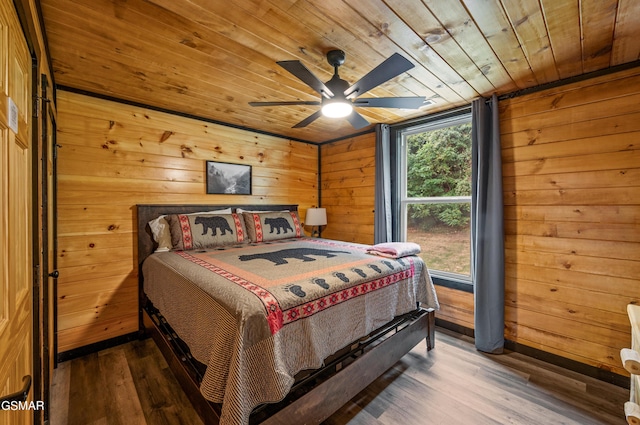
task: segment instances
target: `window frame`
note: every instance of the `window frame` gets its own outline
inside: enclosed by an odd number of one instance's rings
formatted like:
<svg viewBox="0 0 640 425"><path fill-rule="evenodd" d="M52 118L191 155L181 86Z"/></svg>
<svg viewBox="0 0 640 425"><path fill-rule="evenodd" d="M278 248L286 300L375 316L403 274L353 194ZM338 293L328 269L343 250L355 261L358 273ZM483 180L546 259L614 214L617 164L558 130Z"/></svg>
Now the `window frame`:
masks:
<svg viewBox="0 0 640 425"><path fill-rule="evenodd" d="M473 209L472 196L432 197L408 198L407 193L407 138L413 135L458 125L472 123L471 108L467 108L441 117L433 117L422 122L417 122L394 129L397 143L397 165L396 174L397 180L396 189L398 193L394 197L397 201L397 209L400 218L396 221L397 234L403 242L407 240L407 215L408 205L414 204L457 203L469 203ZM429 270L434 283L444 286L469 292L473 292L474 271L471 263L469 276L456 273L433 269ZM473 243L471 232L469 234L470 243ZM472 263L471 251L468 259Z"/></svg>

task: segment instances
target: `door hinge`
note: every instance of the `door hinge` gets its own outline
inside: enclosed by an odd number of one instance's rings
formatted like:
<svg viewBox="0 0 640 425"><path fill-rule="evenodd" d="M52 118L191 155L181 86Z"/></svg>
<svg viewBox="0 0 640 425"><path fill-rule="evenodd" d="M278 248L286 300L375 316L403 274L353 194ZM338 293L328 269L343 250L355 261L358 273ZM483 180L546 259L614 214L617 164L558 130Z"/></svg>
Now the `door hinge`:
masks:
<svg viewBox="0 0 640 425"><path fill-rule="evenodd" d="M40 112L46 103L50 102L50 100L45 97L38 96L34 96L34 100L33 104L34 106L33 116L37 118L40 116ZM42 106L41 104L40 102L42 102Z"/></svg>

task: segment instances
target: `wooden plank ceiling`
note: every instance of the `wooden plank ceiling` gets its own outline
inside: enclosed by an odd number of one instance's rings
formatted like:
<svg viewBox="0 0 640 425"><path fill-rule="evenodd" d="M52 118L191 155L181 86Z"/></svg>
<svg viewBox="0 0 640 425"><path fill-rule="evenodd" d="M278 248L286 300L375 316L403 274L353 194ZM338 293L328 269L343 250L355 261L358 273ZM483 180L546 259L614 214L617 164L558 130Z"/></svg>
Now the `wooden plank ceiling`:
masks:
<svg viewBox="0 0 640 425"><path fill-rule="evenodd" d="M315 106L249 107L249 101L319 101L319 95L275 63L284 60L299 60L324 82L331 78L333 70L326 60L326 51L337 48L346 52L346 62L340 69L340 76L352 84L392 54L398 52L415 64L414 68L366 94L362 97L422 96L435 102L418 110L357 108L370 123L392 123L465 104L480 96L499 95L636 61L640 55L640 0L628 0L41 0L45 28L53 64L56 84L297 139L319 143L357 133L345 119L320 118L305 128L295 129L291 127L319 109Z"/></svg>

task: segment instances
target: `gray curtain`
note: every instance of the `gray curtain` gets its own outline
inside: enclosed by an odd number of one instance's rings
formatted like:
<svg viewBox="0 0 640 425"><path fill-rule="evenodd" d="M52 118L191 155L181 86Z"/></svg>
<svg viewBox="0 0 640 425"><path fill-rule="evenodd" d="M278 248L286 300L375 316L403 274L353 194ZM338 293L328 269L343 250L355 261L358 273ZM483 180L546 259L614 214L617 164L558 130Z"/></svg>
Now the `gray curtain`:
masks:
<svg viewBox="0 0 640 425"><path fill-rule="evenodd" d="M475 100L472 104L472 201L473 207L471 217L472 247L472 260L474 281L475 345L478 350L490 353L502 353L504 345L504 242L502 176L501 153L497 98L495 94L490 100L482 99Z"/></svg>
<svg viewBox="0 0 640 425"><path fill-rule="evenodd" d="M375 172L375 200L374 223L374 243L392 242L391 182L390 134L388 124L377 124L376 129Z"/></svg>

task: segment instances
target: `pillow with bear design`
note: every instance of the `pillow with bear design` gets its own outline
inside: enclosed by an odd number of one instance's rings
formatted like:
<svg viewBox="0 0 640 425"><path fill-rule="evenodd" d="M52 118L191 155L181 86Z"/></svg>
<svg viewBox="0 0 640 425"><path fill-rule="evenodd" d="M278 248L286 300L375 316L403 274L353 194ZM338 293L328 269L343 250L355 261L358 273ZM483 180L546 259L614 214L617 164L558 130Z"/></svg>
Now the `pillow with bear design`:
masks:
<svg viewBox="0 0 640 425"><path fill-rule="evenodd" d="M171 235L172 249L177 250L185 250L209 248L214 247L247 243L249 242L243 218L237 214L234 213L230 214L201 214L195 215L179 214L175 214L167 216Z"/></svg>
<svg viewBox="0 0 640 425"><path fill-rule="evenodd" d="M166 221L167 214L159 216L155 219L148 222L154 241L159 245L154 252L162 252L171 250L172 246L171 241L171 235L168 222ZM231 208L227 208L225 209L209 211L203 211L194 213L190 213L187 215L212 214L231 214L232 212Z"/></svg>
<svg viewBox="0 0 640 425"><path fill-rule="evenodd" d="M305 236L299 216L296 210L287 212L281 211L279 212L268 212L264 213L252 212L243 212L248 236L253 243L291 238L299 238Z"/></svg>

